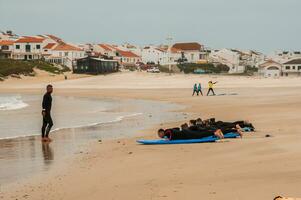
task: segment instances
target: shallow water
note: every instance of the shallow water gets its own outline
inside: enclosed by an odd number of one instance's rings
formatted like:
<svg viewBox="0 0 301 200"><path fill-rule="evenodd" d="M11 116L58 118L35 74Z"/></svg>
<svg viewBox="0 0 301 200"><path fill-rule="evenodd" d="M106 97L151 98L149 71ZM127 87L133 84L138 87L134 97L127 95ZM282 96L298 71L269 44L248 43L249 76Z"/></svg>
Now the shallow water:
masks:
<svg viewBox="0 0 301 200"><path fill-rule="evenodd" d="M12 110L0 111L0 138L11 138L0 140L0 184L13 183L17 181L48 170L56 166L87 148L87 144L92 141L127 137L139 135L139 131L165 122L183 120L186 116L181 113L169 112L183 108L178 105L153 101L135 100L95 99L54 96L53 105L53 117L56 131L51 132L51 137L55 140L49 144L42 144L39 138L41 122L41 96L21 95L22 100L29 106L16 110Z"/></svg>

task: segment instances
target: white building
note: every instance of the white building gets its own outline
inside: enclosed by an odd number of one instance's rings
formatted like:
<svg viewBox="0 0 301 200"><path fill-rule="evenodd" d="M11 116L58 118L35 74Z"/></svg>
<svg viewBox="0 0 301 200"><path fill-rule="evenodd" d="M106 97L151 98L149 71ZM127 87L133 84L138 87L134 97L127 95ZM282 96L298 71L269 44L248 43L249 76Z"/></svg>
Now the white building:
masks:
<svg viewBox="0 0 301 200"><path fill-rule="evenodd" d="M13 47L14 41L12 40L0 40L0 58L12 58Z"/></svg>
<svg viewBox="0 0 301 200"><path fill-rule="evenodd" d="M273 60L267 60L260 64L259 65L258 71L259 75L260 75L267 78L270 77L277 78L281 76L282 74L282 64L277 62Z"/></svg>
<svg viewBox="0 0 301 200"><path fill-rule="evenodd" d="M142 49L141 59L142 57L142 62L146 64L147 63L153 62L153 63L162 65L166 64L167 60L166 61L167 55L167 51L168 50L164 49L154 46L147 46Z"/></svg>
<svg viewBox="0 0 301 200"><path fill-rule="evenodd" d="M282 72L283 76L300 76L301 74L301 58L296 58L298 59L293 59L287 62L283 63Z"/></svg>
<svg viewBox="0 0 301 200"><path fill-rule="evenodd" d="M231 49L222 49L220 50L216 50L211 52L209 58L210 62L215 63L220 63L224 65L226 65L230 68L229 73L243 73L245 70L245 66L240 65L240 55L238 52L230 50Z"/></svg>
<svg viewBox="0 0 301 200"><path fill-rule="evenodd" d="M45 60L51 63L54 63L67 66L68 68L72 69L73 63L78 59L85 57L86 55L84 50L74 45L63 42L58 42L60 43L48 43L43 49L43 56Z"/></svg>
<svg viewBox="0 0 301 200"><path fill-rule="evenodd" d="M5 31L7 32L0 31L0 40L15 40L19 39L19 36L15 34L11 31Z"/></svg>
<svg viewBox="0 0 301 200"><path fill-rule="evenodd" d="M94 51L110 58L116 57L116 46L114 47L113 45L105 44L96 44L92 46Z"/></svg>
<svg viewBox="0 0 301 200"><path fill-rule="evenodd" d="M283 63L293 59L296 59L301 58L301 52L299 51L277 51L272 54L268 56L271 59L275 60L275 61Z"/></svg>
<svg viewBox="0 0 301 200"><path fill-rule="evenodd" d="M12 55L13 59L32 60L36 59L40 59L42 58L43 48L46 44L45 42L45 38L39 37L29 37L25 36L19 39L14 42L13 51Z"/></svg>
<svg viewBox="0 0 301 200"><path fill-rule="evenodd" d="M204 51L204 46L196 42L192 42L188 43L176 43L173 45L172 46L172 51L177 53L178 56L179 54L179 59L184 59L189 63L194 63L203 62L205 59L207 62L208 56L207 58L207 53L208 52Z"/></svg>
<svg viewBox="0 0 301 200"><path fill-rule="evenodd" d="M98 44L93 46L94 51L102 54L103 55L118 61L121 65L128 66L133 66L137 64L137 62L141 62L141 56L138 55L130 51L123 49L122 49L115 45L103 44Z"/></svg>

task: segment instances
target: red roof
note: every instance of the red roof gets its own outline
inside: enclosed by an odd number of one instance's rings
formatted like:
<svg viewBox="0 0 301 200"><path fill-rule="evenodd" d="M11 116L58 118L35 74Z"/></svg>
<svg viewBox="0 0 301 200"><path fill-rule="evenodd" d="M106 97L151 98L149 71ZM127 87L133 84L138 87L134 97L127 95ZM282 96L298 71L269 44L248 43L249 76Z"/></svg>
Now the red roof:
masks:
<svg viewBox="0 0 301 200"><path fill-rule="evenodd" d="M99 44L100 47L107 51L112 51L112 49L108 46L110 45L103 44Z"/></svg>
<svg viewBox="0 0 301 200"><path fill-rule="evenodd" d="M14 42L17 43L41 43L46 39L42 38L32 37L26 37L28 36L21 38Z"/></svg>
<svg viewBox="0 0 301 200"><path fill-rule="evenodd" d="M117 50L119 54L123 57L140 57L132 52L128 51Z"/></svg>
<svg viewBox="0 0 301 200"><path fill-rule="evenodd" d="M202 47L203 46L196 42L192 42L190 43L175 43L172 47L180 50L187 51L188 51L192 50L197 51L195 50L200 51Z"/></svg>
<svg viewBox="0 0 301 200"><path fill-rule="evenodd" d="M81 51L83 50L79 48L66 43L60 43L52 50L63 51Z"/></svg>
<svg viewBox="0 0 301 200"><path fill-rule="evenodd" d="M62 40L62 39L53 35L47 35L48 37L57 42L61 42Z"/></svg>
<svg viewBox="0 0 301 200"><path fill-rule="evenodd" d="M13 45L14 41L10 40L0 40L0 45Z"/></svg>
<svg viewBox="0 0 301 200"><path fill-rule="evenodd" d="M53 43L49 43L42 49L52 49L53 46L57 44Z"/></svg>

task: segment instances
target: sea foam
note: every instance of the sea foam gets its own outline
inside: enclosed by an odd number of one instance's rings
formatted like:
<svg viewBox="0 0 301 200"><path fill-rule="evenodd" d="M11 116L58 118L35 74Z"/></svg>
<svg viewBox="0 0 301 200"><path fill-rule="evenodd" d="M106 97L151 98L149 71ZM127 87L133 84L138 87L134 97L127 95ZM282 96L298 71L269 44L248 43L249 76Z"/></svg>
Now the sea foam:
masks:
<svg viewBox="0 0 301 200"><path fill-rule="evenodd" d="M23 102L21 97L19 96L0 96L0 111L7 110L12 110L21 109L28 106L29 105L24 102Z"/></svg>

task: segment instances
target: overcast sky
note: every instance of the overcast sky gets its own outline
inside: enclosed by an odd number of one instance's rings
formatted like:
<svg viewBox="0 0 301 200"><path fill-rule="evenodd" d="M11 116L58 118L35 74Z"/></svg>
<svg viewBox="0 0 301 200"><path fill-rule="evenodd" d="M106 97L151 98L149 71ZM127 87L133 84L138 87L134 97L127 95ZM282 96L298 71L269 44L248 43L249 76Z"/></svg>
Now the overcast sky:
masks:
<svg viewBox="0 0 301 200"><path fill-rule="evenodd" d="M140 45L149 44L160 44L166 42L167 35L172 35L175 41L197 41L209 47L216 48L231 48L254 49L268 53L274 50L282 49L289 50L301 50L301 0L181 0L86 0L82 1L70 0L0 0L0 30L12 30L21 35L54 34L70 42L97 42L120 43L128 42Z"/></svg>

